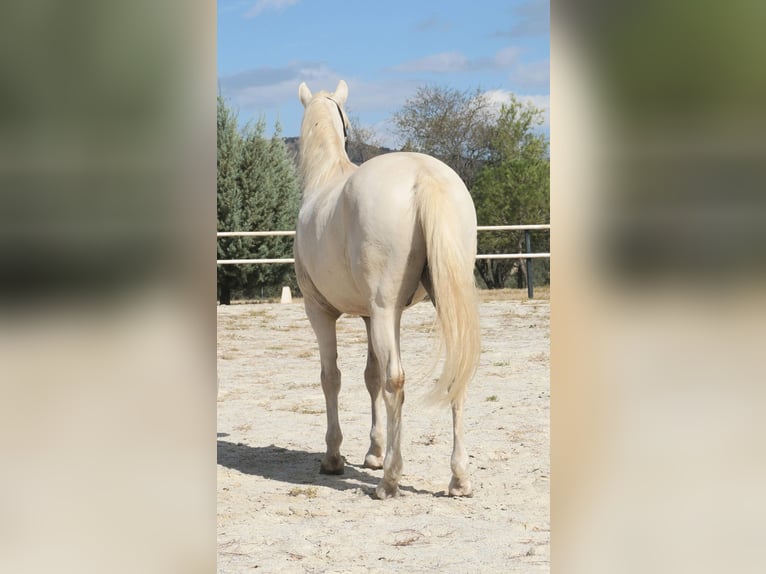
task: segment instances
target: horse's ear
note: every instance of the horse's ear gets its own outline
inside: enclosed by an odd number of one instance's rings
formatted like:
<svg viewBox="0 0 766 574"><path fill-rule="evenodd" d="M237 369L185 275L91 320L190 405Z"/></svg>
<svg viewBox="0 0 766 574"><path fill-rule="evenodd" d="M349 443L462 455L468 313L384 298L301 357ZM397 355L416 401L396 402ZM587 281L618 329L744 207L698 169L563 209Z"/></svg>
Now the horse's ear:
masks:
<svg viewBox="0 0 766 574"><path fill-rule="evenodd" d="M312 94L306 83L302 82L299 87L299 91L298 92L300 100L305 108L312 99Z"/></svg>
<svg viewBox="0 0 766 574"><path fill-rule="evenodd" d="M334 93L334 98L339 104L343 105L348 97L348 88L347 84L344 80L340 80L336 89Z"/></svg>

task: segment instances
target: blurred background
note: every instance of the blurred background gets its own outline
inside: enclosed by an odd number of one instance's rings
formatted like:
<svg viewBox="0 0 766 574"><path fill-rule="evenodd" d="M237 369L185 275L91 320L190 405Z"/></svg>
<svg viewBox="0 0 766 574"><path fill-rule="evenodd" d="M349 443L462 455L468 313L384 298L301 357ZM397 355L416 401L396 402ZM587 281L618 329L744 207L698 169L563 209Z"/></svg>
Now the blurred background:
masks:
<svg viewBox="0 0 766 574"><path fill-rule="evenodd" d="M663 2L553 2L551 9L551 79L552 519L552 562L554 572L762 572L762 520L765 514L764 418L760 415L766 390L760 356L766 331L764 293L766 264L765 111L764 36L759 31L765 15L763 3Z"/></svg>
<svg viewBox="0 0 766 574"><path fill-rule="evenodd" d="M4 4L0 12L0 296L0 438L4 469L0 476L0 572L211 572L215 570L215 310L209 302L215 298L215 5L208 2L39 1Z"/></svg>

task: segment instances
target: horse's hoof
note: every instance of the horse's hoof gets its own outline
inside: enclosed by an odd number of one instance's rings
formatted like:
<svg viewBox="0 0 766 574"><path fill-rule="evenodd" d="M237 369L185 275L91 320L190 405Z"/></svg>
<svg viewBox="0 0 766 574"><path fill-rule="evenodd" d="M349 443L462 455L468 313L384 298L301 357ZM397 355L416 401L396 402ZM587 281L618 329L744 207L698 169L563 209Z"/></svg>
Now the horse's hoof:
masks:
<svg viewBox="0 0 766 574"><path fill-rule="evenodd" d="M363 467L377 470L383 468L383 456L377 456L373 454L369 453L365 457Z"/></svg>
<svg viewBox="0 0 766 574"><path fill-rule="evenodd" d="M450 496L459 497L472 497L473 493L470 481L467 479L459 479L453 476L450 482L448 492Z"/></svg>
<svg viewBox="0 0 766 574"><path fill-rule="evenodd" d="M340 475L344 474L344 469L345 459L341 456L333 457L329 460L323 460L320 465L320 474L336 475Z"/></svg>
<svg viewBox="0 0 766 574"><path fill-rule="evenodd" d="M376 489L376 495L378 499L382 500L399 497L399 492L398 485L388 483L383 480L379 484Z"/></svg>

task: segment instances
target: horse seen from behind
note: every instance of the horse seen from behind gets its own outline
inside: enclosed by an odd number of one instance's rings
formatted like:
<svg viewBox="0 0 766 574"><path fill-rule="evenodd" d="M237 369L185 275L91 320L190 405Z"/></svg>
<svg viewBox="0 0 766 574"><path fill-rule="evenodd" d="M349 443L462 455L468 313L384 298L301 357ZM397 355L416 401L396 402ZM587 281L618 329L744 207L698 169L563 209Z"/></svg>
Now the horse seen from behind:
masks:
<svg viewBox="0 0 766 574"><path fill-rule="evenodd" d="M380 500L396 496L403 466L400 441L405 378L400 356L400 322L403 310L429 296L435 308L446 358L432 394L451 406L453 425L452 477L447 492L453 496L470 496L472 492L468 471L468 457L463 438L463 408L467 385L475 373L480 356L480 333L477 300L473 272L476 250L476 213L469 193L459 176L445 164L425 154L398 152L377 156L356 167L345 152L349 124L343 108L348 96L348 86L342 79L334 92L312 93L304 82L299 86L299 97L304 109L300 138L300 168L302 180L302 200L297 223L294 252L296 273L308 318L317 338L321 363L321 385L326 399L326 452L319 467L322 473L343 474L344 460L340 453L342 437L338 414L338 398L342 377L337 365L336 321L343 313L362 316L367 330L368 350L364 378L373 405L369 447L363 466L384 471L375 493ZM387 415L385 436L383 429L383 412Z"/></svg>

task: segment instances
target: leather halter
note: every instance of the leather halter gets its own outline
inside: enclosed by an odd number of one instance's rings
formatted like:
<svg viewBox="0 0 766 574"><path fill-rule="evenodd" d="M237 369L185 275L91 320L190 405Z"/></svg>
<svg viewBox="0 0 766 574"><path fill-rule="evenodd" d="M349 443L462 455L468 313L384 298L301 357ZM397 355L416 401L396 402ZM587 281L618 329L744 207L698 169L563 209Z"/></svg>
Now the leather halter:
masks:
<svg viewBox="0 0 766 574"><path fill-rule="evenodd" d="M344 146L347 153L348 151L348 128L344 114L340 105L337 101L332 98L328 97L328 99L335 103L341 118L341 122L343 127L344 137Z"/></svg>

